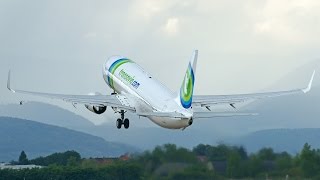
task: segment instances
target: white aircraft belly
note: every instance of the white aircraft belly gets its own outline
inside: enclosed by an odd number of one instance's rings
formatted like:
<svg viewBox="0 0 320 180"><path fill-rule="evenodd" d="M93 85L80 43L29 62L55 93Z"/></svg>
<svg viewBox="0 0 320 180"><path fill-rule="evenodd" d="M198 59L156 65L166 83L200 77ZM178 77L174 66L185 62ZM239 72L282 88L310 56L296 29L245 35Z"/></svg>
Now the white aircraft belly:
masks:
<svg viewBox="0 0 320 180"><path fill-rule="evenodd" d="M160 126L164 128L173 129L180 129L185 128L189 126L189 120L185 119L173 118L154 117L148 117L151 121Z"/></svg>

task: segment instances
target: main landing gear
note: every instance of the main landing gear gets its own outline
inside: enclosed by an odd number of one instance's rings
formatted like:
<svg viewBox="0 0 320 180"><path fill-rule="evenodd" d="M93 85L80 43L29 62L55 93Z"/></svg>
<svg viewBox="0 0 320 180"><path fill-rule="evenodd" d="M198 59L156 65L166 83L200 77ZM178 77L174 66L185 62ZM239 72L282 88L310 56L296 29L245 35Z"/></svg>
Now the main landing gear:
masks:
<svg viewBox="0 0 320 180"><path fill-rule="evenodd" d="M122 124L126 130L127 129L129 128L129 119L125 118L124 115L126 111L122 110L118 111L117 108L113 108L112 106L112 108L115 112L116 113L120 113L121 117L122 118L118 118L116 122L116 126L119 130L120 128L121 130ZM114 92L110 94L112 95L116 95L118 94L114 91Z"/></svg>
<svg viewBox="0 0 320 180"><path fill-rule="evenodd" d="M129 128L129 119L125 118L124 119L124 115L125 111L123 110L122 109L119 113L121 114L121 118L117 119L116 124L117 128L120 129L121 129L122 124L126 130L127 129Z"/></svg>

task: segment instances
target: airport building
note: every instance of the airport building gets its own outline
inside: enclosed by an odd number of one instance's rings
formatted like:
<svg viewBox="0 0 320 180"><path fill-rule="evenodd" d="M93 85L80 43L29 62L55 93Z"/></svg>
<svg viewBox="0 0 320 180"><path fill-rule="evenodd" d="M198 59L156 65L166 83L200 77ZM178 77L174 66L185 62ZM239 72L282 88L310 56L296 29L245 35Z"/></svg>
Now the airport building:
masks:
<svg viewBox="0 0 320 180"><path fill-rule="evenodd" d="M0 169L17 169L15 170L24 169L28 169L39 168L43 168L43 166L33 165L12 165L8 163L0 163Z"/></svg>

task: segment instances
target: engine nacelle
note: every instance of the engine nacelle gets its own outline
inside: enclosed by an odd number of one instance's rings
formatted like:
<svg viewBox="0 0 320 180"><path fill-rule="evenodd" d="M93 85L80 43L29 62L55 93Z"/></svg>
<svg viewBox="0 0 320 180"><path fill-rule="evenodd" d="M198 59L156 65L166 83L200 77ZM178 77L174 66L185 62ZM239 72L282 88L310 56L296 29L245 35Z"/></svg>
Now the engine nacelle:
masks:
<svg viewBox="0 0 320 180"><path fill-rule="evenodd" d="M105 112L107 108L106 106L97 106L89 105L85 105L86 108L92 112L96 114L101 114Z"/></svg>
<svg viewBox="0 0 320 180"><path fill-rule="evenodd" d="M107 108L106 106L99 106L89 105L85 105L86 108L92 112L96 114L101 114L105 112ZM93 96L96 95L101 95L101 93L96 92L94 93L90 93L88 94Z"/></svg>

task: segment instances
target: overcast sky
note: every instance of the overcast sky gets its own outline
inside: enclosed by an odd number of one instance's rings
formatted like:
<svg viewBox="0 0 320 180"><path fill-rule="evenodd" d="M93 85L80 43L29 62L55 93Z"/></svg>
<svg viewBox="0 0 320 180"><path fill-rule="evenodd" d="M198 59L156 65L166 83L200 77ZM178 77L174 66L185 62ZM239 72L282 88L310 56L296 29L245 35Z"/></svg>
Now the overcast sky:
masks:
<svg viewBox="0 0 320 180"><path fill-rule="evenodd" d="M59 93L78 94L86 94L90 92L100 92L106 94L111 92L102 79L102 65L111 55L124 55L135 61L174 91L178 89L182 81L188 61L194 49L199 49L199 56L196 83L196 94L219 94L252 92L270 87L288 73L320 57L320 0L244 0L240 1L228 0L221 1L215 0L140 0L122 1L98 0L94 1L84 0L57 0L53 1L33 0L0 0L0 68L1 72L0 83L0 90L4 103L16 101L16 97L5 90L8 69L12 70L12 81L14 87L30 90Z"/></svg>

